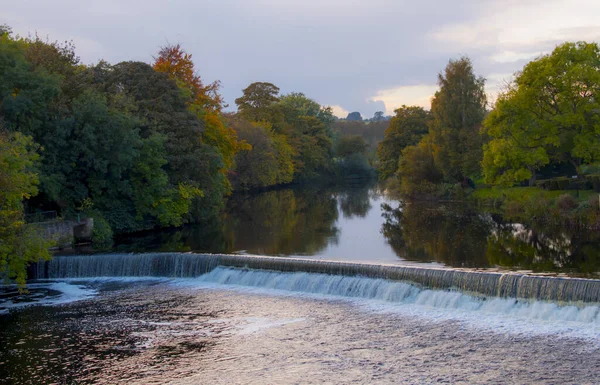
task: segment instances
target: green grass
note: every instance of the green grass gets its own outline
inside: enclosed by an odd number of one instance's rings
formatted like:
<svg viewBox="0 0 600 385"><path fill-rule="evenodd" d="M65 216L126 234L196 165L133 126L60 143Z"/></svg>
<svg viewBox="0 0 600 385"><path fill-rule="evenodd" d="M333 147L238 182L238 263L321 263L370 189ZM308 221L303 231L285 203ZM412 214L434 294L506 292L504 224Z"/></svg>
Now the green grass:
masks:
<svg viewBox="0 0 600 385"><path fill-rule="evenodd" d="M578 195L576 190L559 190L549 191L541 189L537 187L512 187L508 188L504 187L488 187L486 188L477 189L472 193L472 197L481 201L493 201L502 200L515 201L521 203L525 203L533 199L545 199L549 201L553 201L563 194L570 194L580 202L586 202L592 197L599 194L591 190L581 190Z"/></svg>

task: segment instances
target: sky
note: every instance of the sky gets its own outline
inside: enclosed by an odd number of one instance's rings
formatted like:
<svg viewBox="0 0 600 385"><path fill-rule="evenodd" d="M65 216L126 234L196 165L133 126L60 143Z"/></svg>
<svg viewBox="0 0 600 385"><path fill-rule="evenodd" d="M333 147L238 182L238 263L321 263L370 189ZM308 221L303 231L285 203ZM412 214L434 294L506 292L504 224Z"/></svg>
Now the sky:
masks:
<svg viewBox="0 0 600 385"><path fill-rule="evenodd" d="M121 61L135 60L151 63L160 46L179 42L193 57L198 73L206 84L220 79L222 94L230 109L235 111L235 100L250 83L258 81L270 82L278 86L282 93L301 92L323 105L331 106L338 117L345 117L349 111L359 111L365 117L371 117L377 111L383 111L388 115L403 104L430 107L430 99L437 88L437 76L451 60L466 55L471 58L476 74L485 77L489 98L492 102L505 83L530 60L547 53L564 41L600 41L600 1L595 0L311 0L104 0L0 0L0 24L7 24L20 36L35 34L53 41L73 40L83 64L93 64L103 59L115 64Z"/></svg>

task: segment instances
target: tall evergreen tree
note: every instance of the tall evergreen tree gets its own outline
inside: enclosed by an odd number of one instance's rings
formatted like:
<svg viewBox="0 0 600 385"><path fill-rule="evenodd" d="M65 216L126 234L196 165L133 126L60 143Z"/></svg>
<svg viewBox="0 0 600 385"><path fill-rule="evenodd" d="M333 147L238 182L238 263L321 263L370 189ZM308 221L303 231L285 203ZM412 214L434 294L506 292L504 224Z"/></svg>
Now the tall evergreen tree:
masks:
<svg viewBox="0 0 600 385"><path fill-rule="evenodd" d="M446 180L450 182L460 181L465 177L480 173L480 161L482 157L482 137L480 133L481 125L486 113L487 100L484 88L485 79L474 74L472 63L468 57L463 57L457 60L451 60L443 73L438 74L438 83L440 90L436 92L432 102L431 110L434 119L431 126L436 164L442 171Z"/></svg>

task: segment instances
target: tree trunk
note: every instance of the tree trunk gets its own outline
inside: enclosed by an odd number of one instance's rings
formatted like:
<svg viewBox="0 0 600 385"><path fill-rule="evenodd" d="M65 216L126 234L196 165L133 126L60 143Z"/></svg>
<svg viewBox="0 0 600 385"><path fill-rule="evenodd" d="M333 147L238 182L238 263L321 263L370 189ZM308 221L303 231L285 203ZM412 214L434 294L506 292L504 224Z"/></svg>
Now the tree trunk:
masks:
<svg viewBox="0 0 600 385"><path fill-rule="evenodd" d="M531 187L536 185L536 173L534 168L532 167L528 167L529 171L531 172L531 176L529 180L529 186Z"/></svg>

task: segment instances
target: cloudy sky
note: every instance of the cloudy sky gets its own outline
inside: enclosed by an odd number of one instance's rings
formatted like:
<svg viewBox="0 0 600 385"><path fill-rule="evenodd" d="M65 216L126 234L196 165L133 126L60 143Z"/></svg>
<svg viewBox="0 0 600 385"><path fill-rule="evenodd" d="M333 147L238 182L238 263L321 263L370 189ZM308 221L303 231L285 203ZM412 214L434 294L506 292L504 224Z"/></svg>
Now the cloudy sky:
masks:
<svg viewBox="0 0 600 385"><path fill-rule="evenodd" d="M394 109L403 104L415 104L429 108L429 100L436 87L436 77L450 59L468 55L473 60L476 73L487 78L487 88L492 100L503 83L529 60L552 50L555 45L567 40L600 41L600 1L596 0L292 0L102 0L25 0L13 1L1 0L0 24L8 24L20 36L35 33L53 40L74 40L83 63L91 64L103 59L115 63L126 60L151 62L160 45L179 42L193 57L200 75L207 82L221 80L224 99L235 109L234 100L249 83L256 81L268 81L280 86L282 93L302 92L324 105L331 105L338 116L345 116L348 111L359 111L367 118L380 109L391 115Z"/></svg>

